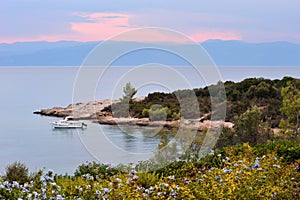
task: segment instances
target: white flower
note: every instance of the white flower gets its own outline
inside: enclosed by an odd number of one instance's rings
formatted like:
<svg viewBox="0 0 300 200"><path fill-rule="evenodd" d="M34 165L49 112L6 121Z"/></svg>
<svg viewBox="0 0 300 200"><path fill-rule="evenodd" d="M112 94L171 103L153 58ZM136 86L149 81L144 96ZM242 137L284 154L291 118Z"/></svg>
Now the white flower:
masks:
<svg viewBox="0 0 300 200"><path fill-rule="evenodd" d="M279 169L281 168L280 165L278 165L274 164L273 166Z"/></svg>
<svg viewBox="0 0 300 200"><path fill-rule="evenodd" d="M173 175L171 176L169 176L168 179L170 180L174 180L175 178L175 176Z"/></svg>
<svg viewBox="0 0 300 200"><path fill-rule="evenodd" d="M110 192L110 189L108 188L102 188L102 190L106 193Z"/></svg>
<svg viewBox="0 0 300 200"><path fill-rule="evenodd" d="M131 177L130 179L129 177L126 182L128 184L132 181Z"/></svg>
<svg viewBox="0 0 300 200"><path fill-rule="evenodd" d="M167 183L162 183L162 186L167 187L170 185Z"/></svg>
<svg viewBox="0 0 300 200"><path fill-rule="evenodd" d="M13 182L12 186L15 187L19 187L19 183L17 181L13 181Z"/></svg>
<svg viewBox="0 0 300 200"><path fill-rule="evenodd" d="M117 178L116 177L116 180L119 184L121 181L121 179Z"/></svg>
<svg viewBox="0 0 300 200"><path fill-rule="evenodd" d="M102 193L98 190L95 191L96 195L98 195Z"/></svg>
<svg viewBox="0 0 300 200"><path fill-rule="evenodd" d="M137 180L138 178L137 174L136 176L135 174L133 177L133 180Z"/></svg>

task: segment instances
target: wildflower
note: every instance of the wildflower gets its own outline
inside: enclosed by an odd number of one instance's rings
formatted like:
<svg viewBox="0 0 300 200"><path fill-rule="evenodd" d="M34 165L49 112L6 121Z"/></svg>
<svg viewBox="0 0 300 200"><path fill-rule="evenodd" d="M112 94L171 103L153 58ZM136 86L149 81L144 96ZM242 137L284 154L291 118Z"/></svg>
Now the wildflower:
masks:
<svg viewBox="0 0 300 200"><path fill-rule="evenodd" d="M116 177L116 180L119 184L121 181L121 179L117 178Z"/></svg>
<svg viewBox="0 0 300 200"><path fill-rule="evenodd" d="M108 188L102 188L102 189L105 193L109 193L110 191L110 189Z"/></svg>
<svg viewBox="0 0 300 200"><path fill-rule="evenodd" d="M62 196L60 195L58 195L56 196L57 200L63 200Z"/></svg>
<svg viewBox="0 0 300 200"><path fill-rule="evenodd" d="M262 158L263 159L267 156L263 155Z"/></svg>
<svg viewBox="0 0 300 200"><path fill-rule="evenodd" d="M254 189L250 186L249 189L252 190Z"/></svg>
<svg viewBox="0 0 300 200"><path fill-rule="evenodd" d="M38 194L35 190L33 193L34 197L37 197Z"/></svg>
<svg viewBox="0 0 300 200"><path fill-rule="evenodd" d="M13 181L12 187L16 187L19 188L19 183L17 181Z"/></svg>
<svg viewBox="0 0 300 200"><path fill-rule="evenodd" d="M218 176L213 177L217 180L218 178L219 180L219 176Z"/></svg>
<svg viewBox="0 0 300 200"><path fill-rule="evenodd" d="M264 169L260 168L257 168L258 171L262 171Z"/></svg>
<svg viewBox="0 0 300 200"><path fill-rule="evenodd" d="M275 192L270 195L273 199L277 194L276 192Z"/></svg>
<svg viewBox="0 0 300 200"><path fill-rule="evenodd" d="M221 183L225 181L222 179L219 180L220 184Z"/></svg>
<svg viewBox="0 0 300 200"><path fill-rule="evenodd" d="M149 195L144 193L143 192L143 197L149 197Z"/></svg>
<svg viewBox="0 0 300 200"><path fill-rule="evenodd" d="M51 182L50 185L55 186L56 186L56 183L55 182Z"/></svg>
<svg viewBox="0 0 300 200"><path fill-rule="evenodd" d="M4 185L0 185L0 189L2 189L6 187Z"/></svg>
<svg viewBox="0 0 300 200"><path fill-rule="evenodd" d="M170 185L167 183L162 183L162 186L167 187Z"/></svg>
<svg viewBox="0 0 300 200"><path fill-rule="evenodd" d="M92 186L88 184L87 186L86 184L86 190L90 189L91 187Z"/></svg>
<svg viewBox="0 0 300 200"><path fill-rule="evenodd" d="M169 176L168 179L170 180L174 180L175 178L175 176L173 175L171 176Z"/></svg>
<svg viewBox="0 0 300 200"><path fill-rule="evenodd" d="M95 193L96 195L100 195L102 193L98 190L96 190Z"/></svg>
<svg viewBox="0 0 300 200"><path fill-rule="evenodd" d="M216 168L213 167L211 167L210 170L212 171Z"/></svg>
<svg viewBox="0 0 300 200"><path fill-rule="evenodd" d="M273 166L279 169L281 168L280 165L278 165L274 164Z"/></svg>
<svg viewBox="0 0 300 200"><path fill-rule="evenodd" d="M216 156L220 157L223 155L219 154Z"/></svg>
<svg viewBox="0 0 300 200"><path fill-rule="evenodd" d="M136 176L135 174L133 177L133 180L137 180L138 178L137 174Z"/></svg>
<svg viewBox="0 0 300 200"><path fill-rule="evenodd" d="M259 163L255 163L252 167L252 169L254 169L258 167L259 167Z"/></svg>
<svg viewBox="0 0 300 200"><path fill-rule="evenodd" d="M143 190L143 188L138 186L137 186L136 190L139 191L139 190Z"/></svg>
<svg viewBox="0 0 300 200"><path fill-rule="evenodd" d="M185 184L190 184L190 182L185 176L184 179Z"/></svg>
<svg viewBox="0 0 300 200"><path fill-rule="evenodd" d="M9 186L10 185L8 181L4 181L6 182L3 182L4 186Z"/></svg>
<svg viewBox="0 0 300 200"><path fill-rule="evenodd" d="M132 181L131 177L130 179L129 177L126 182L128 184Z"/></svg>

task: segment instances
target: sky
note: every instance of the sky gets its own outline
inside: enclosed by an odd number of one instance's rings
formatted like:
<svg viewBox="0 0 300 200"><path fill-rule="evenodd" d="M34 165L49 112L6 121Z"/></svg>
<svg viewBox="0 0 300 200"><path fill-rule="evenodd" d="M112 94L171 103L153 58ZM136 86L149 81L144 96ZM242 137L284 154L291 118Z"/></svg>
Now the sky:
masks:
<svg viewBox="0 0 300 200"><path fill-rule="evenodd" d="M153 0L44 0L1 0L0 11L0 43L8 43L30 41L57 41L62 40L85 41L94 41L105 40L124 32L138 28L149 27L158 27L170 29L180 32L195 41L200 42L210 39L233 40L240 40L257 43L263 42L286 41L296 43L300 43L300 0L208 0L163 0L159 1Z"/></svg>

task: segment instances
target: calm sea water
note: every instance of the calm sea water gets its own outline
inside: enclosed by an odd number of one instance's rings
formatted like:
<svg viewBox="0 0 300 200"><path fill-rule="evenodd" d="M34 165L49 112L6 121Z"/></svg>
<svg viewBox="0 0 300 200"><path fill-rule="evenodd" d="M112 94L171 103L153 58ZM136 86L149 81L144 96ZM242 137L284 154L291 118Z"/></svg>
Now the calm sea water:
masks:
<svg viewBox="0 0 300 200"><path fill-rule="evenodd" d="M104 157L109 158L109 162L126 164L132 161L132 154L137 154L142 153L137 159L148 159L156 148L159 142L159 137L147 137L148 130L144 128L135 128L126 132L122 129L116 126L104 126L88 122L88 129L79 131L71 130L53 130L49 123L57 118L45 117L32 114L33 111L54 106L66 106L73 102L73 85L77 75L78 67L0 67L0 173L3 173L6 165L15 161L25 162L32 172L43 167L52 169L58 173L67 173L72 174L78 165L87 161L96 160L92 152L83 141L92 139L95 135L104 134L103 142L99 140L97 145L102 147L102 152ZM281 78L284 76L291 76L300 78L300 67L220 67L221 77L223 81L228 80L239 81L249 77ZM113 67L102 78L99 82L99 91L95 91L95 99L104 99L111 98L115 83L125 74L131 69L128 67ZM205 85L190 67L174 67L177 71L188 79L192 87L200 87ZM154 91L168 91L168 88L155 84L141 87L137 96L142 96ZM106 145L112 145L128 154L115 153L106 149ZM168 75L162 73L160 78L165 79Z"/></svg>

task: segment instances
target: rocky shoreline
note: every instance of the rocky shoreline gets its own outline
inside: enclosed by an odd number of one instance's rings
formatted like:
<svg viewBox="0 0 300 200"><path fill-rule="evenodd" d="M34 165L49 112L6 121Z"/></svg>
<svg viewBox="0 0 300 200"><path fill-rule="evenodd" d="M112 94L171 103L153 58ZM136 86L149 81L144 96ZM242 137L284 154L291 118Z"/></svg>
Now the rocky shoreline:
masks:
<svg viewBox="0 0 300 200"><path fill-rule="evenodd" d="M211 120L195 119L181 120L171 121L150 121L149 118L115 118L111 116L111 113L101 112L102 109L114 103L119 102L116 100L102 100L98 101L94 101L83 103L79 103L71 104L64 108L62 107L55 107L47 109L42 109L38 111L32 113L46 116L61 117L72 116L73 119L79 120L81 119L90 120L96 123L102 124L113 125L133 125L142 126L157 127L162 126L168 128L173 128L185 126L183 127L187 128L201 130L205 130L212 126ZM232 128L234 123L228 122L221 122L221 124L217 122L218 125L222 125L226 127Z"/></svg>
<svg viewBox="0 0 300 200"><path fill-rule="evenodd" d="M107 100L93 101L92 101L84 103L79 103L71 104L64 108L62 107L55 107L47 109L42 109L38 111L32 113L37 114L45 116L62 117L71 116L75 119L81 119L94 120L98 118L98 116L106 113L101 113L100 111L106 107L114 103L118 102L118 100L111 100L105 99Z"/></svg>

